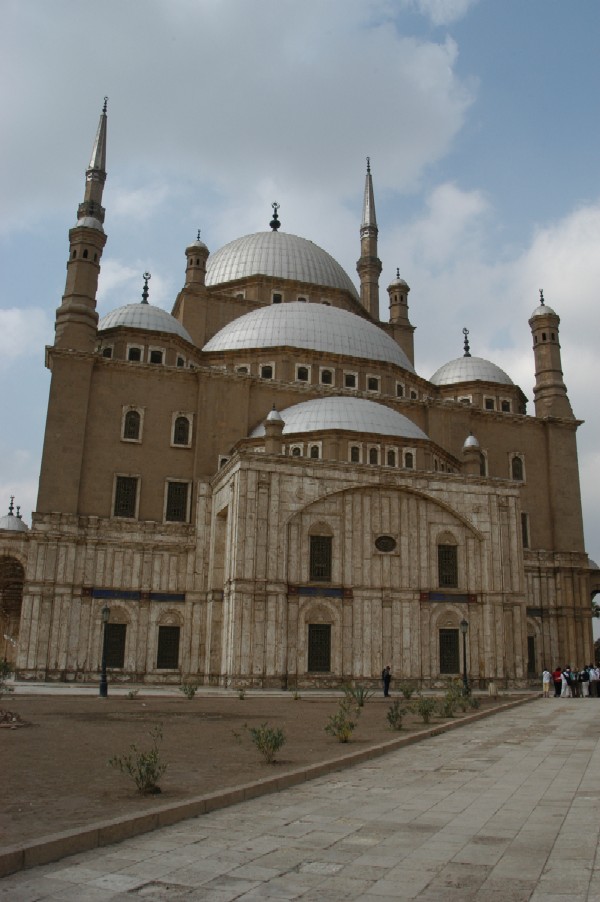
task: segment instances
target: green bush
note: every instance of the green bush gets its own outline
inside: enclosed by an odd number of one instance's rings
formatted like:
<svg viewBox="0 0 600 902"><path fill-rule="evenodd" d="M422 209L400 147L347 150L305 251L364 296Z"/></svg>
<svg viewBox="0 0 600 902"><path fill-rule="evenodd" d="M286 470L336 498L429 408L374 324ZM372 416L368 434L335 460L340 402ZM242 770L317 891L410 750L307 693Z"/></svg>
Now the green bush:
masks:
<svg viewBox="0 0 600 902"><path fill-rule="evenodd" d="M336 738L341 743L347 743L358 722L351 720L351 703L347 696L344 699L340 700L337 712L329 717L329 722L325 727L325 731ZM356 709L357 715L360 709Z"/></svg>
<svg viewBox="0 0 600 902"><path fill-rule="evenodd" d="M238 690L238 698L241 700L245 700L246 696L246 691L243 687Z"/></svg>
<svg viewBox="0 0 600 902"><path fill-rule="evenodd" d="M189 700L193 699L198 689L198 685L195 683L184 683L180 686L180 690L184 695Z"/></svg>
<svg viewBox="0 0 600 902"><path fill-rule="evenodd" d="M407 684L400 684L399 689L403 697L406 701L410 701L415 691L414 687Z"/></svg>
<svg viewBox="0 0 600 902"><path fill-rule="evenodd" d="M366 687L361 685L351 686L344 687L345 698L350 702L352 702L359 708L363 708L366 702L374 693Z"/></svg>
<svg viewBox="0 0 600 902"><path fill-rule="evenodd" d="M6 658L2 658L0 661L0 697L6 692L13 692L13 687L7 685L7 681L12 671L11 666Z"/></svg>
<svg viewBox="0 0 600 902"><path fill-rule="evenodd" d="M152 745L149 751L142 751L134 744L130 745L129 753L121 756L115 756L108 760L109 765L129 775L134 781L139 792L143 794L153 794L160 793L159 780L167 769L167 765L161 761L158 744L162 739L162 729L160 725L151 730L149 734L152 740Z"/></svg>
<svg viewBox="0 0 600 902"><path fill-rule="evenodd" d="M127 698L129 699L133 699L137 698L139 691L138 689L130 689L127 694Z"/></svg>
<svg viewBox="0 0 600 902"><path fill-rule="evenodd" d="M402 719L406 712L405 708L401 707L399 699L396 699L389 708L386 716L390 729L395 730L400 730L402 727Z"/></svg>
<svg viewBox="0 0 600 902"><path fill-rule="evenodd" d="M249 728L250 735L254 744L263 757L267 764L273 763L276 754L284 744L286 740L282 729L271 727L266 722L257 727Z"/></svg>
<svg viewBox="0 0 600 902"><path fill-rule="evenodd" d="M451 693L447 692L443 698L438 701L440 717L451 718L455 716L457 705L457 701Z"/></svg>
<svg viewBox="0 0 600 902"><path fill-rule="evenodd" d="M428 724L436 709L437 703L435 699L430 697L421 697L413 703L413 709L422 719L424 723Z"/></svg>

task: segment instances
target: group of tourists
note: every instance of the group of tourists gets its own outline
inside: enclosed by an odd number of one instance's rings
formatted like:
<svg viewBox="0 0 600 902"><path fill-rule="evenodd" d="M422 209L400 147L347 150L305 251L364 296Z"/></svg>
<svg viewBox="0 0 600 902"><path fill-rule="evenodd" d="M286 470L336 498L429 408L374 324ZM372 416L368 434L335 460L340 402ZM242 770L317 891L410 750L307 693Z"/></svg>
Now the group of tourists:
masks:
<svg viewBox="0 0 600 902"><path fill-rule="evenodd" d="M552 683L554 690L554 697L595 697L600 698L600 667L590 663L579 670L574 670L567 666L563 668L557 667L551 672L545 669L542 676L543 697L550 697Z"/></svg>

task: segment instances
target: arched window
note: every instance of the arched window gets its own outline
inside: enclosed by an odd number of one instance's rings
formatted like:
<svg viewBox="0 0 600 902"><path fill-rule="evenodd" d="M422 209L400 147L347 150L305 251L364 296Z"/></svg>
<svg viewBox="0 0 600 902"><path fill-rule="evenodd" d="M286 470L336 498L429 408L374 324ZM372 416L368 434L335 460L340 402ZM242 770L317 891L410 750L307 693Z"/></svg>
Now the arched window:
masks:
<svg viewBox="0 0 600 902"><path fill-rule="evenodd" d="M438 579L440 588L458 588L458 568L457 545L440 544L438 547Z"/></svg>
<svg viewBox="0 0 600 902"><path fill-rule="evenodd" d="M319 450L319 446L317 445L312 445L310 448L310 458L313 459L319 459L320 455Z"/></svg>
<svg viewBox="0 0 600 902"><path fill-rule="evenodd" d="M321 375L321 383L327 385L333 385L333 374L331 370L322 370Z"/></svg>
<svg viewBox="0 0 600 902"><path fill-rule="evenodd" d="M297 366L297 373L296 377L298 381L309 382L309 371L308 367L304 366Z"/></svg>
<svg viewBox="0 0 600 902"><path fill-rule="evenodd" d="M414 469L414 457L412 452L405 452L404 463L405 468L410 469Z"/></svg>
<svg viewBox="0 0 600 902"><path fill-rule="evenodd" d="M512 479L518 481L523 481L524 477L523 461L521 457L517 456L513 456L511 463L511 471Z"/></svg>
<svg viewBox="0 0 600 902"><path fill-rule="evenodd" d="M369 464L373 465L377 465L379 462L379 453L377 448L369 448Z"/></svg>
<svg viewBox="0 0 600 902"><path fill-rule="evenodd" d="M125 415L123 425L123 439L133 441L139 441L140 437L141 421L141 414L136 410L129 410Z"/></svg>
<svg viewBox="0 0 600 902"><path fill-rule="evenodd" d="M300 447L296 446L291 449L291 455L296 457L300 457L302 453L302 451Z"/></svg>
<svg viewBox="0 0 600 902"><path fill-rule="evenodd" d="M177 416L174 423L173 432L173 445L189 445L190 437L190 420L185 416Z"/></svg>
<svg viewBox="0 0 600 902"><path fill-rule="evenodd" d="M350 453L350 461L356 463L360 463L360 448L357 446L351 446Z"/></svg>
<svg viewBox="0 0 600 902"><path fill-rule="evenodd" d="M388 450L387 453L387 465L391 467L395 467L396 465L396 452L393 450Z"/></svg>

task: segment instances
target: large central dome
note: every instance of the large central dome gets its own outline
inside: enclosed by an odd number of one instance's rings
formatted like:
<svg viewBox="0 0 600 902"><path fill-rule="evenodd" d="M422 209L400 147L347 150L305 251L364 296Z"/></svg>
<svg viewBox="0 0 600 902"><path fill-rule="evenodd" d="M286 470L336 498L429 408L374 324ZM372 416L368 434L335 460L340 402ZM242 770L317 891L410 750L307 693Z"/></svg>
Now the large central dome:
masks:
<svg viewBox="0 0 600 902"><path fill-rule="evenodd" d="M296 302L268 306L241 316L220 330L203 348L204 352L235 351L281 347L302 348L329 354L388 362L414 374L414 368L401 348L382 329L359 316L332 306Z"/></svg>
<svg viewBox="0 0 600 902"><path fill-rule="evenodd" d="M256 275L263 275L348 291L353 297L358 298L357 290L346 272L327 252L311 241L291 234L270 231L252 234L234 240L217 251L208 258L206 276L206 285L217 285Z"/></svg>

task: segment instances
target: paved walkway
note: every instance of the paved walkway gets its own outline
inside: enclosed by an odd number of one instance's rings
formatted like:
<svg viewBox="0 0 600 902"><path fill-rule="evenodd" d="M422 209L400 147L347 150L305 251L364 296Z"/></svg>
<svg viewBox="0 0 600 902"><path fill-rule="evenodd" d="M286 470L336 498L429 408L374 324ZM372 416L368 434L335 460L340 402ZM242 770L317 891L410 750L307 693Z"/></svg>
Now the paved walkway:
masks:
<svg viewBox="0 0 600 902"><path fill-rule="evenodd" d="M0 882L0 899L18 902L52 899L64 902L136 901L156 902L302 899L306 902L371 901L414 899L430 902L593 902L600 900L600 856L598 849L600 821L600 702L593 699L540 700L299 787L197 818L121 843L8 877Z"/></svg>

